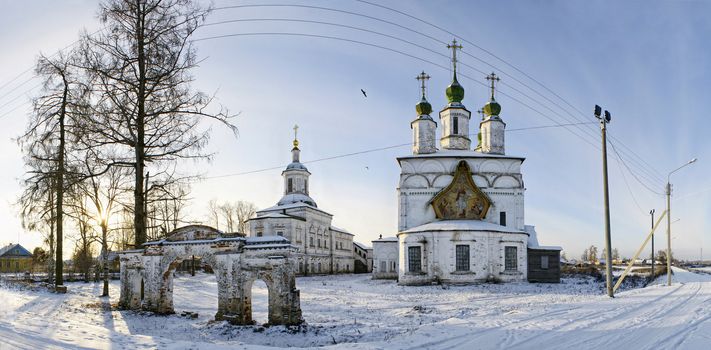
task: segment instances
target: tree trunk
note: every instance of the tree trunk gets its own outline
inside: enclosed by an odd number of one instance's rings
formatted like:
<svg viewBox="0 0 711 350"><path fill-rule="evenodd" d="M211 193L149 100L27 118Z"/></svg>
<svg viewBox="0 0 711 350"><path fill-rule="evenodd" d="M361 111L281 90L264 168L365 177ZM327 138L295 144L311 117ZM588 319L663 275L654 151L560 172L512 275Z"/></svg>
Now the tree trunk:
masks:
<svg viewBox="0 0 711 350"><path fill-rule="evenodd" d="M60 126L57 165L57 176L56 189L57 193L56 204L56 240L57 244L56 255L55 275L56 286L63 286L63 280L63 214L64 176L65 130L65 118L68 89L68 85L66 79L64 81L64 89L61 108L59 116L59 128Z"/></svg>
<svg viewBox="0 0 711 350"><path fill-rule="evenodd" d="M139 77L137 97L137 118L136 122L137 132L137 136L135 149L136 165L134 198L135 204L134 227L135 225L135 249L140 248L142 244L146 242L146 206L144 194L145 140L145 116L146 82L146 69L144 39L144 4L138 0L136 2L137 10L136 23L137 45Z"/></svg>
<svg viewBox="0 0 711 350"><path fill-rule="evenodd" d="M107 233L108 229L107 224L105 219L104 219L101 226L102 232L102 247L103 257L102 261L103 265L103 291L101 296L109 296L109 264L107 242Z"/></svg>

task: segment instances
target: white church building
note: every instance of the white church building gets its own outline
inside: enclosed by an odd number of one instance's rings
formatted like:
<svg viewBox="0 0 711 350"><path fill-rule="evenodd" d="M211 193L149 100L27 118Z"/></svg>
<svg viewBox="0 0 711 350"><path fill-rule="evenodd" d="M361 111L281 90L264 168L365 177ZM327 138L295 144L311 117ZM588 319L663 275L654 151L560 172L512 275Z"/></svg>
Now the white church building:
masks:
<svg viewBox="0 0 711 350"><path fill-rule="evenodd" d="M355 269L355 251L353 239L354 235L343 229L337 228L331 224L333 215L319 208L314 200L309 194L309 178L311 174L305 165L300 162L300 154L299 143L295 135L292 151L292 161L282 173L284 189L283 196L276 205L256 212L256 217L249 220L249 237L275 236L282 236L289 240L299 250L296 254L298 262L298 274L302 275L317 274L352 273Z"/></svg>
<svg viewBox="0 0 711 350"><path fill-rule="evenodd" d="M396 239L381 239L373 241L373 278L395 277L393 268L397 267L397 281L404 286L436 283L468 283L488 281L512 282L517 281L559 282L560 247L543 247L538 245L534 227L524 223L524 194L525 190L521 168L525 158L505 153L505 123L500 116L501 107L495 99L495 82L499 80L493 73L486 78L492 83L490 101L483 108L483 117L479 124L477 144L472 148L470 129L471 113L463 104L464 89L456 79L456 49L462 47L453 42L453 81L445 90L448 102L439 113L439 148L437 144L437 123L431 116L432 108L425 95L425 80L430 79L424 72L417 77L422 83L422 99L416 106L417 118L410 123L413 134L412 153L396 158L401 170L398 190L398 233ZM393 264L393 249L397 249L397 263Z"/></svg>

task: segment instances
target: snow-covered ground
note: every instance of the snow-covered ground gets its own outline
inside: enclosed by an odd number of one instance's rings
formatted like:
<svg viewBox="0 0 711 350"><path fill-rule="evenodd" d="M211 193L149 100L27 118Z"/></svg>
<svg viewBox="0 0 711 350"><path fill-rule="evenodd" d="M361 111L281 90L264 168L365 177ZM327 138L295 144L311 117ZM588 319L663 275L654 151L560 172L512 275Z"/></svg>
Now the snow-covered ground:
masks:
<svg viewBox="0 0 711 350"><path fill-rule="evenodd" d="M711 275L693 273L676 269L672 287L664 286L665 276L649 287L621 292L613 300L602 295L601 285L591 279L567 278L560 284L489 284L443 288L439 286L401 287L390 281L373 281L366 275L320 276L298 278L303 314L309 325L300 329L286 329L282 327L238 327L212 321L216 308L216 283L213 275L182 276L175 279L175 299L176 315L164 316L111 309L109 300L98 298L100 284L71 283L66 296L0 285L0 349L91 348L131 349L154 348L181 349L213 349L218 348L256 349L291 346L342 349L400 349L407 348L458 349L615 348L646 349L707 349L711 343ZM253 289L255 319L266 321L266 289L262 283ZM112 281L110 303L117 303L118 281ZM179 316L181 311L199 312L198 320Z"/></svg>

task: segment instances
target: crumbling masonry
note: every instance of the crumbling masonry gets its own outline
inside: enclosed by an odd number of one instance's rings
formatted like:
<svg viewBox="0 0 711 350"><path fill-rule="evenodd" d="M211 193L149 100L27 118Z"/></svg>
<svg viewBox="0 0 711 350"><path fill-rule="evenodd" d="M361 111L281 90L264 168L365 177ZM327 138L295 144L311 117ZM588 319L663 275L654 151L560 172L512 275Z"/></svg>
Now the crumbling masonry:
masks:
<svg viewBox="0 0 711 350"><path fill-rule="evenodd" d="M216 277L218 286L218 310L215 316L215 320L225 320L236 325L253 325L251 305L251 291L253 282L257 279L264 280L268 289L268 323L272 325L296 325L303 322L300 306L300 294L295 285L295 273L297 268L294 256L296 249L283 237L275 236L247 238L241 237L229 237L211 227L200 225L192 225L175 230L165 239L144 244L145 249L120 252L121 287L119 307L132 310L146 310L161 314L174 313L173 300L173 274L177 266L184 260L197 256L212 267Z"/></svg>

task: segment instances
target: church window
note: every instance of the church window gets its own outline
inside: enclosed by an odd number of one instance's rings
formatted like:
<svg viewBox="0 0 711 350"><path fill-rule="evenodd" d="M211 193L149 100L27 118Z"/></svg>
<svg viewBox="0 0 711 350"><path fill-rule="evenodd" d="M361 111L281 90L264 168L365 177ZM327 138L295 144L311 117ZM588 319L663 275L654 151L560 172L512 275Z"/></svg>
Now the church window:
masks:
<svg viewBox="0 0 711 350"><path fill-rule="evenodd" d="M541 256L541 269L547 270L549 267L549 256L545 255L543 256Z"/></svg>
<svg viewBox="0 0 711 350"><path fill-rule="evenodd" d="M453 134L458 134L458 117L453 117Z"/></svg>
<svg viewBox="0 0 711 350"><path fill-rule="evenodd" d="M314 247L314 238L312 237L310 237L310 246L313 247Z"/></svg>
<svg viewBox="0 0 711 350"><path fill-rule="evenodd" d="M408 247L408 256L409 268L409 272L421 272L422 268L421 263L421 247L417 246L412 247Z"/></svg>
<svg viewBox="0 0 711 350"><path fill-rule="evenodd" d="M294 179L290 178L287 180L288 186L287 184L288 189L287 192L289 193L293 192L293 180Z"/></svg>
<svg viewBox="0 0 711 350"><path fill-rule="evenodd" d="M262 237L263 234L262 231L257 231L257 237Z"/></svg>
<svg viewBox="0 0 711 350"><path fill-rule="evenodd" d="M470 271L470 260L469 249L470 249L469 245L456 245L456 271Z"/></svg>
<svg viewBox="0 0 711 350"><path fill-rule="evenodd" d="M277 231L276 233L278 236L282 236L283 238L284 234L282 231Z"/></svg>
<svg viewBox="0 0 711 350"><path fill-rule="evenodd" d="M506 247L505 248L505 270L508 271L513 271L517 270L517 248L508 246Z"/></svg>
<svg viewBox="0 0 711 350"><path fill-rule="evenodd" d="M391 269L391 273L392 272L396 271L396 262L394 261L392 261Z"/></svg>
<svg viewBox="0 0 711 350"><path fill-rule="evenodd" d="M385 261L381 261L380 268L381 266L381 272L385 272L387 271L386 266L387 262Z"/></svg>
<svg viewBox="0 0 711 350"><path fill-rule="evenodd" d="M336 263L336 271L340 270L339 269L339 263Z"/></svg>
<svg viewBox="0 0 711 350"><path fill-rule="evenodd" d="M320 249L321 245L321 240L319 239L318 238L317 243L317 244Z"/></svg>
<svg viewBox="0 0 711 350"><path fill-rule="evenodd" d="M500 225L502 226L506 226L506 212L502 211L501 213L500 211Z"/></svg>

